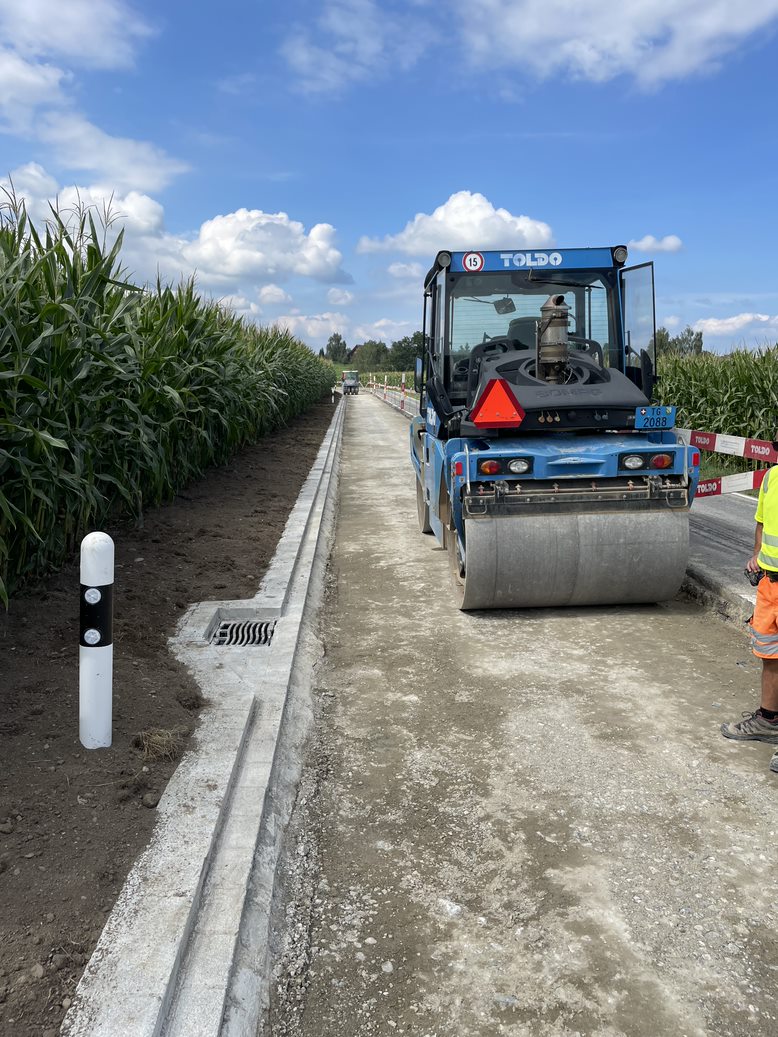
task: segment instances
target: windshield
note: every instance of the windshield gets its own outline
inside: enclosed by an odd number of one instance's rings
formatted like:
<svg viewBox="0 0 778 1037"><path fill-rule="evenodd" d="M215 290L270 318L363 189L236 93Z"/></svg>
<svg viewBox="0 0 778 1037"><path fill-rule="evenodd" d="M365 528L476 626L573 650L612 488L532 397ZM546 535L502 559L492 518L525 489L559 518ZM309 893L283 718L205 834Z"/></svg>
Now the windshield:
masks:
<svg viewBox="0 0 778 1037"><path fill-rule="evenodd" d="M614 270L564 271L551 272L545 270L461 275L450 288L449 345L452 365L465 361L475 346L492 338L510 338L526 348L535 348L536 329L541 307L551 294L563 294L570 309L569 324L570 346L593 352L604 365L618 367L621 347L615 315L616 275Z"/></svg>

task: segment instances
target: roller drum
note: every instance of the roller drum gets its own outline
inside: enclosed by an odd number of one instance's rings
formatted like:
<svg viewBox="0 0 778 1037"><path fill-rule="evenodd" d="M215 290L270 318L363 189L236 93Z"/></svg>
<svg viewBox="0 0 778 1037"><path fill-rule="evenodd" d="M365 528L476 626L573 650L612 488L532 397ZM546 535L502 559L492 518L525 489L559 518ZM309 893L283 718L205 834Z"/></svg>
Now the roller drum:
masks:
<svg viewBox="0 0 778 1037"><path fill-rule="evenodd" d="M678 592L685 573L689 549L688 509L669 509L638 512L594 512L508 516L471 517L465 521L466 563L464 574L454 534L447 537L452 571L461 609L511 608L648 603L670 599Z"/></svg>

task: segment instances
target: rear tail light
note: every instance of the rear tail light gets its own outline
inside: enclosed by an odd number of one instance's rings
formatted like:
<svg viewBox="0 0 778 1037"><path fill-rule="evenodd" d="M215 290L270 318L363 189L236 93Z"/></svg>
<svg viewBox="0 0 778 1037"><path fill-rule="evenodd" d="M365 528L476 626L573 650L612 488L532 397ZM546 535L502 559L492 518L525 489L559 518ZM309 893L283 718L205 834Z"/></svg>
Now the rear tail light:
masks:
<svg viewBox="0 0 778 1037"><path fill-rule="evenodd" d="M487 460L480 463L479 470L486 475L495 475L500 473L502 469L500 462L493 460Z"/></svg>
<svg viewBox="0 0 778 1037"><path fill-rule="evenodd" d="M692 455L692 460L691 462L693 466L699 466L700 462L700 455L699 451L694 451Z"/></svg>
<svg viewBox="0 0 778 1037"><path fill-rule="evenodd" d="M650 461L650 467L657 469L665 469L671 467L673 464L673 455L666 453L659 453L651 456Z"/></svg>

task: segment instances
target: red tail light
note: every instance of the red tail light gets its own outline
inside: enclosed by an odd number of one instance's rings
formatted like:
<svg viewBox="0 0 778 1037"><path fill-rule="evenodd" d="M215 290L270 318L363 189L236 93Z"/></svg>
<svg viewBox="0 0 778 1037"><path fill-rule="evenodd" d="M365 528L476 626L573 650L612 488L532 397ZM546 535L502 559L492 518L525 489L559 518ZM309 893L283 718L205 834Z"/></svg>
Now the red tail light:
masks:
<svg viewBox="0 0 778 1037"><path fill-rule="evenodd" d="M692 455L692 466L699 466L700 462L700 454L698 451L694 451Z"/></svg>
<svg viewBox="0 0 778 1037"><path fill-rule="evenodd" d="M497 460L487 460L482 462L479 466L481 473L488 475L492 475L499 474L502 466Z"/></svg>
<svg viewBox="0 0 778 1037"><path fill-rule="evenodd" d="M658 469L663 469L671 467L673 463L673 455L666 453L660 453L651 456L650 463L651 467Z"/></svg>
<svg viewBox="0 0 778 1037"><path fill-rule="evenodd" d="M519 403L507 382L503 379L491 379L473 409L470 421L479 428L516 428L520 426L525 416L525 412Z"/></svg>

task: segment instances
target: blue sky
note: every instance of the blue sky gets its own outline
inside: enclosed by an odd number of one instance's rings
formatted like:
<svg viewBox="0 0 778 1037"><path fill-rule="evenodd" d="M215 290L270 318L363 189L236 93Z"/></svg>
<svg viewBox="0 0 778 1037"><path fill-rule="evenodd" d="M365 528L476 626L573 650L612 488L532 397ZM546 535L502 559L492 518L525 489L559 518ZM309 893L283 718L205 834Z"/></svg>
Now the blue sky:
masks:
<svg viewBox="0 0 778 1037"><path fill-rule="evenodd" d="M439 248L507 248L630 244L631 262L656 261L657 321L676 332L688 324L703 330L706 347L720 351L778 341L778 281L776 267L778 0L471 0L288 0L284 3L184 0L0 0L0 168L38 216L55 197L67 208L76 198L101 207L110 196L126 230L125 263L138 280L196 275L202 289L262 323L281 321L317 350L337 330L353 345L371 336L390 342L420 326L421 277Z"/></svg>

